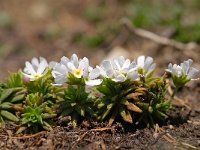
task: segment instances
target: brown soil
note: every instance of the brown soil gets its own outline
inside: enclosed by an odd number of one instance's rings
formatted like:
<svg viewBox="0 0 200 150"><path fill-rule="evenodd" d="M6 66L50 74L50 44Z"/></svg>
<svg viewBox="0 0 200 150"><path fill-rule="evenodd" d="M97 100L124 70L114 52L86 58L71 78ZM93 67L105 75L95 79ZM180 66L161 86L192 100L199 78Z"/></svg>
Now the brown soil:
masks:
<svg viewBox="0 0 200 150"><path fill-rule="evenodd" d="M0 79L4 80L8 74L7 71L16 71L24 66L24 61L29 60L34 56L44 56L49 60L59 60L62 55L70 56L73 53L78 53L80 57L86 56L91 59L92 64L98 64L114 47L119 46L125 48L132 59L140 55L149 55L156 59L157 67L157 74L163 74L163 71L169 62L178 63L189 58L193 58L195 67L200 68L200 54L198 49L191 51L176 50L170 47L163 47L153 42L134 35L124 30L119 33L123 38L114 34L110 35L110 39L99 48L94 49L85 47L73 41L75 34L80 33L88 33L92 34L96 32L96 24L91 23L84 19L82 14L86 7L99 5L102 0L86 0L85 3L76 0L68 1L60 0L60 4L53 0L45 1L31 1L21 0L17 1L1 1L0 9L9 13L14 18L15 24L11 31L0 28L0 42L8 45L6 51L1 57L0 62L1 70ZM53 131L49 132L44 131L37 134L18 135L14 134L17 129L16 125L9 125L4 129L0 129L0 149L83 149L87 150L98 149L141 149L148 150L157 149L161 150L176 149L200 149L200 81L194 81L179 91L178 96L187 106L175 106L169 113L169 119L164 123L160 123L158 128L132 127L127 125L115 124L111 127L106 127L106 124L91 123L90 125L83 123L79 128L73 129L70 127L60 125L53 128ZM107 13L115 17L111 19L108 17L104 19L112 25L113 20L119 20L123 15L122 11L115 11L121 9L120 4L111 0L107 3L112 5ZM61 28L64 35L54 39L47 40L42 37L47 28L52 28L56 30ZM153 29L157 34L161 34L167 29ZM36 6L40 6L40 12L35 11ZM29 12L25 13L26 9Z"/></svg>
<svg viewBox="0 0 200 150"><path fill-rule="evenodd" d="M200 148L200 115L200 111L190 111L184 107L175 107L169 111L169 119L163 124L161 124L155 128L148 128L139 126L135 127L128 125L116 123L111 127L107 127L105 123L101 123L91 122L93 123L83 122L80 127L74 129L68 126L65 127L61 126L55 126L51 132L43 131L35 134L31 134L17 135L15 133L17 127L12 125L8 126L4 129L0 129L0 138L1 136L0 147L3 149L69 149L86 149L84 150L102 149L149 149L149 150L153 149L157 150L158 149L164 150L173 149L196 149Z"/></svg>

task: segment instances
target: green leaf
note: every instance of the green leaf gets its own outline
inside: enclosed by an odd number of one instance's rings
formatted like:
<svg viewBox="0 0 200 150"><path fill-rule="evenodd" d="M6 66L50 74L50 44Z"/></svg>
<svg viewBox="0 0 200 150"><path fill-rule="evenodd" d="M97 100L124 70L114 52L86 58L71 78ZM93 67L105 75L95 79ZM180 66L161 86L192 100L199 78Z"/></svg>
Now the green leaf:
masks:
<svg viewBox="0 0 200 150"><path fill-rule="evenodd" d="M122 99L120 102L120 104L127 105L129 104L128 100L126 99Z"/></svg>
<svg viewBox="0 0 200 150"><path fill-rule="evenodd" d="M126 96L127 99L132 99L136 101L140 101L138 97L139 96L144 95L141 93L132 93Z"/></svg>
<svg viewBox="0 0 200 150"><path fill-rule="evenodd" d="M149 104L148 103L138 102L137 101L137 105L143 110L149 111L148 110L149 108Z"/></svg>
<svg viewBox="0 0 200 150"><path fill-rule="evenodd" d="M158 111L155 112L156 117L160 119L160 120L164 120L164 119L168 118L168 116L162 112Z"/></svg>
<svg viewBox="0 0 200 150"><path fill-rule="evenodd" d="M114 105L112 102L111 104L109 104L107 105L107 109L103 114L101 118L102 121L108 114L109 114L111 110Z"/></svg>
<svg viewBox="0 0 200 150"><path fill-rule="evenodd" d="M114 110L110 119L109 118L109 123L107 124L112 125L118 113L118 111L119 110L115 109Z"/></svg>
<svg viewBox="0 0 200 150"><path fill-rule="evenodd" d="M25 98L25 94L20 94L22 95L17 95L11 99L11 102L14 102L12 103L17 102L23 100Z"/></svg>
<svg viewBox="0 0 200 150"><path fill-rule="evenodd" d="M132 123L133 123L133 121L131 115L129 111L126 112L125 107L120 107L119 110L120 114L125 122Z"/></svg>
<svg viewBox="0 0 200 150"><path fill-rule="evenodd" d="M1 115L0 116L0 128L4 127L3 128L5 127L5 122Z"/></svg>
<svg viewBox="0 0 200 150"><path fill-rule="evenodd" d="M101 86L97 87L97 90L103 94L106 95L108 95L112 92L110 90L107 86L103 85L99 85Z"/></svg>
<svg viewBox="0 0 200 150"><path fill-rule="evenodd" d="M97 107L99 109L100 109L105 106L105 103L102 102L98 104Z"/></svg>
<svg viewBox="0 0 200 150"><path fill-rule="evenodd" d="M79 107L75 107L75 109L77 112L77 113L83 117L85 116L85 111L83 107L82 109L80 105Z"/></svg>
<svg viewBox="0 0 200 150"><path fill-rule="evenodd" d="M2 94L1 92L0 102L2 102L11 95L14 91L13 89L6 89L4 90L3 90Z"/></svg>
<svg viewBox="0 0 200 150"><path fill-rule="evenodd" d="M14 122L18 122L19 120L16 116L9 112L4 110L0 110L2 111L0 112L2 116L8 119L9 120L13 121Z"/></svg>
<svg viewBox="0 0 200 150"><path fill-rule="evenodd" d="M9 102L5 102L1 104L0 105L0 109L8 109L12 108L12 104Z"/></svg>
<svg viewBox="0 0 200 150"><path fill-rule="evenodd" d="M142 113L143 112L139 107L134 104L129 102L128 106L127 104L127 109L138 113Z"/></svg>
<svg viewBox="0 0 200 150"><path fill-rule="evenodd" d="M17 87L22 87L23 85L23 79L21 71L17 72L19 73L10 73L10 75L7 82L7 86L10 88Z"/></svg>
<svg viewBox="0 0 200 150"><path fill-rule="evenodd" d="M42 118L45 119L49 119L53 118L57 116L57 114L53 114L45 113L43 115L42 113Z"/></svg>

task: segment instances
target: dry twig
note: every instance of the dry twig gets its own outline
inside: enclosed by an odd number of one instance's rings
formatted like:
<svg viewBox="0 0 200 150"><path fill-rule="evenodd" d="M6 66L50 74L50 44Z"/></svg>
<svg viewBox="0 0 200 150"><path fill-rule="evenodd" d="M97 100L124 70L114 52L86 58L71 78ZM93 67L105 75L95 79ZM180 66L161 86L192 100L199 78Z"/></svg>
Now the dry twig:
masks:
<svg viewBox="0 0 200 150"><path fill-rule="evenodd" d="M10 138L17 139L24 139L38 137L36 136L42 135L47 133L47 131L41 131L43 132L39 132L35 134L25 136L19 137L12 137Z"/></svg>
<svg viewBox="0 0 200 150"><path fill-rule="evenodd" d="M122 19L122 23L126 28L126 29L132 33L142 37L153 41L159 44L173 47L177 49L184 50L192 50L196 48L197 47L196 43L190 43L186 44L176 41L172 39L166 38L168 37L163 37L149 31L143 29L137 28L134 27L129 19L125 18Z"/></svg>

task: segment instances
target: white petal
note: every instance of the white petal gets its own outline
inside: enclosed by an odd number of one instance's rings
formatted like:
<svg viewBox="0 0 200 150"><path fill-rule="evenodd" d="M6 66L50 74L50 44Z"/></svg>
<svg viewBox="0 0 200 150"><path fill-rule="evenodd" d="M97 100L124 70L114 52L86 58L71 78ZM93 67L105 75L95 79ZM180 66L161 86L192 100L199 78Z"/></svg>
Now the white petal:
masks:
<svg viewBox="0 0 200 150"><path fill-rule="evenodd" d="M79 62L78 58L76 54L73 54L71 57L71 64L72 62L77 69Z"/></svg>
<svg viewBox="0 0 200 150"><path fill-rule="evenodd" d="M62 86L62 84L51 84L54 86Z"/></svg>
<svg viewBox="0 0 200 150"><path fill-rule="evenodd" d="M104 69L98 66L95 67L98 68L100 71L100 75L103 77L108 78L108 77Z"/></svg>
<svg viewBox="0 0 200 150"><path fill-rule="evenodd" d="M43 57L38 58L40 59L40 62L45 61L47 64L47 60Z"/></svg>
<svg viewBox="0 0 200 150"><path fill-rule="evenodd" d="M101 79L97 79L95 80L91 80L85 81L86 85L91 86L96 86L101 84L102 82L102 80Z"/></svg>
<svg viewBox="0 0 200 150"><path fill-rule="evenodd" d="M171 63L168 65L168 69L165 69L167 70L165 71L172 72L172 69L173 67Z"/></svg>
<svg viewBox="0 0 200 150"><path fill-rule="evenodd" d="M136 68L137 66L137 65L135 61L131 62L131 64L129 65L129 69L134 69L132 68L138 69Z"/></svg>
<svg viewBox="0 0 200 150"><path fill-rule="evenodd" d="M42 57L38 58L40 59L40 63L43 62L44 62L45 65L48 66L48 63L46 59Z"/></svg>
<svg viewBox="0 0 200 150"><path fill-rule="evenodd" d="M149 69L149 68L153 62L153 58L151 57L147 57L145 61L144 68L145 69Z"/></svg>
<svg viewBox="0 0 200 150"><path fill-rule="evenodd" d="M30 79L31 78L33 78L33 76L22 72L23 76L24 76Z"/></svg>
<svg viewBox="0 0 200 150"><path fill-rule="evenodd" d="M39 66L39 62L37 58L35 57L34 57L31 62L33 66L38 67Z"/></svg>
<svg viewBox="0 0 200 150"><path fill-rule="evenodd" d="M112 77L114 73L114 71L112 70L108 70L107 69L106 74L109 78L113 78Z"/></svg>
<svg viewBox="0 0 200 150"><path fill-rule="evenodd" d="M148 71L149 73L153 71L155 69L156 65L155 63L153 64L148 68L149 70Z"/></svg>
<svg viewBox="0 0 200 150"><path fill-rule="evenodd" d="M68 69L66 68L67 67L62 64L56 64L56 65L53 70L52 73L53 77L56 78L56 76L63 75L65 75L65 77L68 73Z"/></svg>
<svg viewBox="0 0 200 150"><path fill-rule="evenodd" d="M102 67L105 71L109 70L113 70L112 66L110 61L106 60L105 59L102 63Z"/></svg>
<svg viewBox="0 0 200 150"><path fill-rule="evenodd" d="M36 75L36 72L33 67L30 63L30 62L27 61L25 64L27 69L28 69L30 73L34 75L35 73Z"/></svg>
<svg viewBox="0 0 200 150"><path fill-rule="evenodd" d="M84 58L80 60L78 67L78 69L84 70L84 69L89 67L89 62L87 58L85 56Z"/></svg>
<svg viewBox="0 0 200 150"><path fill-rule="evenodd" d="M49 64L49 68L54 68L56 66L57 62L53 61L52 60Z"/></svg>
<svg viewBox="0 0 200 150"><path fill-rule="evenodd" d="M116 82L123 82L127 79L126 78L123 74L121 74L119 75L113 79L112 80Z"/></svg>
<svg viewBox="0 0 200 150"><path fill-rule="evenodd" d="M121 70L121 67L117 59L114 59L112 65L113 63L113 68L117 70Z"/></svg>
<svg viewBox="0 0 200 150"><path fill-rule="evenodd" d="M137 65L140 67L144 67L145 56L139 56L137 59Z"/></svg>
<svg viewBox="0 0 200 150"><path fill-rule="evenodd" d="M69 69L73 72L77 69L76 68L74 64L70 62L69 61L67 65Z"/></svg>
<svg viewBox="0 0 200 150"><path fill-rule="evenodd" d="M122 66L123 66L123 65L125 62L125 58L122 56L121 55L118 59L119 65Z"/></svg>
<svg viewBox="0 0 200 150"><path fill-rule="evenodd" d="M190 79L193 79L199 72L200 71L195 68L191 67L189 71L188 76Z"/></svg>
<svg viewBox="0 0 200 150"><path fill-rule="evenodd" d="M193 60L191 59L186 60L188 61L189 65L190 67L193 62Z"/></svg>
<svg viewBox="0 0 200 150"><path fill-rule="evenodd" d="M139 76L137 72L133 71L132 71L127 74L128 78L132 80L132 81L137 80L139 80Z"/></svg>
<svg viewBox="0 0 200 150"><path fill-rule="evenodd" d="M187 75L189 68L189 63L185 61L185 62L180 64L181 67L185 75L186 73Z"/></svg>
<svg viewBox="0 0 200 150"><path fill-rule="evenodd" d="M58 84L64 84L67 80L67 76L61 75L62 76L57 76L55 79L55 83Z"/></svg>
<svg viewBox="0 0 200 150"><path fill-rule="evenodd" d="M94 79L95 79L100 76L100 70L97 68L93 69L89 74L89 79L93 80Z"/></svg>
<svg viewBox="0 0 200 150"><path fill-rule="evenodd" d="M122 67L122 70L127 69L129 69L130 64L130 60L128 59L126 59Z"/></svg>
<svg viewBox="0 0 200 150"><path fill-rule="evenodd" d="M60 64L61 63L67 67L67 63L70 61L69 58L68 58L64 56L61 58Z"/></svg>
<svg viewBox="0 0 200 150"><path fill-rule="evenodd" d="M42 73L43 75L43 72L47 69L47 65L45 61L42 61L39 65L37 72L37 73L41 75Z"/></svg>

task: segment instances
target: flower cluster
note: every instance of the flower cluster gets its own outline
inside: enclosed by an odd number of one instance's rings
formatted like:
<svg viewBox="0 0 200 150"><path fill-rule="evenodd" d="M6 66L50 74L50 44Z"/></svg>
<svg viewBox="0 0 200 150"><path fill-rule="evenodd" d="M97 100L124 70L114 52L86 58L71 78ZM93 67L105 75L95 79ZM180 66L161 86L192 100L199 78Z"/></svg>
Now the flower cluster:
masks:
<svg viewBox="0 0 200 150"><path fill-rule="evenodd" d="M33 58L31 62L26 61L24 70L17 73L11 74L8 80L5 84L0 84L0 126L2 126L7 119L20 125L18 132L28 128L32 131L37 131L41 129L51 130L51 124L55 121L54 117L63 118L61 117L70 116L70 120L68 121L68 125L77 126L80 121L87 119L92 119L100 121L107 121L110 126L117 119L132 124L144 123L148 125L154 125L155 121L167 119L167 112L171 107L171 101L179 88L195 78L199 71L191 66L193 61L190 59L184 62L179 65L170 63L166 72L171 74L171 78L175 86L173 94L167 92L168 86L171 86L170 82L166 82L166 76L157 77L153 75L156 65L151 57L139 56L136 60L132 61L121 56L111 60L103 60L101 64L94 67L90 66L88 58L79 58L74 54L69 58L63 56L59 62L52 62L48 63L46 59L42 57L38 58ZM166 93L172 97L169 101L167 98ZM26 83L24 79L29 80Z"/></svg>
<svg viewBox="0 0 200 150"><path fill-rule="evenodd" d="M191 80L193 80L195 78L199 71L196 68L192 67L191 66L193 62L191 59L187 59L189 60L185 61L179 65L176 64L172 65L171 62L168 66L168 69L165 70L170 73L171 73L173 81L176 87L181 87L185 85L185 84Z"/></svg>
<svg viewBox="0 0 200 150"><path fill-rule="evenodd" d="M139 80L140 76L142 75L147 77L148 76L154 71L155 67L155 63L153 63L153 58L151 57L139 56L137 60L138 61L132 61L132 62L128 59L126 59L122 56L118 58L111 60L104 60L100 66L96 66L96 68L91 67L89 64L89 60L85 57L83 59L79 59L76 54L73 54L70 59L64 56L61 59L59 63L57 62L50 62L48 66L48 64L46 60L42 57L39 58L39 61L37 58L33 58L31 64L30 62L26 62L26 66L24 69L23 75L28 78L32 81L36 80L39 78L44 76L47 72L48 68L52 68L52 75L55 79L55 84L53 85L63 85L64 83L68 83L70 76L72 76L78 79L84 79L85 84L89 86L94 86L98 85L102 83L102 79L99 78L110 78L115 82L123 82L127 80L128 79L132 81L137 80L135 81Z"/></svg>
<svg viewBox="0 0 200 150"><path fill-rule="evenodd" d="M85 84L91 86L98 85L103 81L99 79L96 79L100 76L100 72L99 69L95 68L93 68L90 66L89 65L89 60L85 57L82 59L78 59L77 55L75 54L73 54L70 59L64 56L61 59L60 63L55 63L55 66L54 64L52 74L55 79L55 83L58 85L61 85L69 81L70 75L71 75L76 78L80 79L83 78L85 82Z"/></svg>

